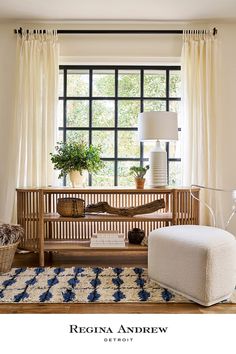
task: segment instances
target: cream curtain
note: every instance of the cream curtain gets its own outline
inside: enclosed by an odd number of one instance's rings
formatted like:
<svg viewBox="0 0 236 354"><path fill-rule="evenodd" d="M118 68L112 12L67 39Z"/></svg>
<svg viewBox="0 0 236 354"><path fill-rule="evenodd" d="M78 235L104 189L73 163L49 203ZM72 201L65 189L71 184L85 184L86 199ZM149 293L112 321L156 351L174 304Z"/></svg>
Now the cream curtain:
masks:
<svg viewBox="0 0 236 354"><path fill-rule="evenodd" d="M56 123L58 89L59 51L58 37L55 31L48 30L45 34L29 32L17 36L17 62L15 115L12 124L11 132L12 136L9 140L9 162L8 171L5 172L6 180L5 198L2 198L0 208L0 219L9 223L12 219L15 194L15 188L19 186L39 186L52 184L53 172L53 167L50 161L50 154L53 150L55 145Z"/></svg>
<svg viewBox="0 0 236 354"><path fill-rule="evenodd" d="M184 185L199 184L199 185L216 187L216 138L217 116L217 82L218 59L217 46L217 38L209 31L204 32L192 31L185 31L183 38L182 57L183 89L183 119L184 123L183 130L183 181ZM203 211L202 218L202 223L211 223ZM209 200L210 196L205 195L205 201L212 205L213 200Z"/></svg>

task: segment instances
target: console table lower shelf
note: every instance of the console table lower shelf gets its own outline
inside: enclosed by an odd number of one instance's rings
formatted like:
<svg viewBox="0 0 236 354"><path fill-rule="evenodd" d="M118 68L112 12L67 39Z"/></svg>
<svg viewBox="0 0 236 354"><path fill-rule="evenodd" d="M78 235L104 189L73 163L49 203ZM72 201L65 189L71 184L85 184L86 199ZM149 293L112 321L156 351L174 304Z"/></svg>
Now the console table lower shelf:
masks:
<svg viewBox="0 0 236 354"><path fill-rule="evenodd" d="M86 240L45 240L44 243L44 251L76 251L81 251L86 252L86 254L90 253L92 254L100 252L98 251L105 252L103 251L108 251L112 253L119 252L135 252L135 254L143 254L147 253L147 246L131 244L127 242L125 243L125 247L90 247L90 241Z"/></svg>
<svg viewBox="0 0 236 354"><path fill-rule="evenodd" d="M134 255L137 256L147 256L148 247L144 245L140 245L130 244L129 242L125 242L125 247L90 247L90 241L84 240L85 241L65 240L45 240L44 247L44 251L49 252L53 252L57 253L58 252L73 253L77 255L85 256L93 256L97 255L100 256L106 254L115 256L119 254L125 256L129 255L130 256ZM40 265L44 265L44 263Z"/></svg>

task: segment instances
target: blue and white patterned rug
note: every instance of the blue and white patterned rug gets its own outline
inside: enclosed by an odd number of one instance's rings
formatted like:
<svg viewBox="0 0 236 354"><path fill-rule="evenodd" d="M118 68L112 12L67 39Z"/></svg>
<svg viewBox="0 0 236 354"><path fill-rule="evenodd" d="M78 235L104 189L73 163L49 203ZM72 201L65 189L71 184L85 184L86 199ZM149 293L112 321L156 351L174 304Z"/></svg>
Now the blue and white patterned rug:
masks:
<svg viewBox="0 0 236 354"><path fill-rule="evenodd" d="M156 303L187 303L192 302L185 298L159 286L156 282L149 280L147 276L147 269L143 268L99 268L101 267L89 268L76 267L70 268L59 268L14 268L8 273L0 275L0 303L81 303L87 303L91 302L102 303L112 303L116 302L131 303L143 302ZM232 303L236 303L235 293L228 302Z"/></svg>

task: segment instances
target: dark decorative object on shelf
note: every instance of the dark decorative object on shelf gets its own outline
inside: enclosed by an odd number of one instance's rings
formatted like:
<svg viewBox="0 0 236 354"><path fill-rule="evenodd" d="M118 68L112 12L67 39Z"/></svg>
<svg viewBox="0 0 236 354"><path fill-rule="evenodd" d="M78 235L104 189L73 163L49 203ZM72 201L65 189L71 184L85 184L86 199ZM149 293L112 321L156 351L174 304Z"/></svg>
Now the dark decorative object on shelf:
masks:
<svg viewBox="0 0 236 354"><path fill-rule="evenodd" d="M129 243L134 244L141 244L141 243L145 236L145 232L142 230L138 228L134 228L128 232L128 237Z"/></svg>

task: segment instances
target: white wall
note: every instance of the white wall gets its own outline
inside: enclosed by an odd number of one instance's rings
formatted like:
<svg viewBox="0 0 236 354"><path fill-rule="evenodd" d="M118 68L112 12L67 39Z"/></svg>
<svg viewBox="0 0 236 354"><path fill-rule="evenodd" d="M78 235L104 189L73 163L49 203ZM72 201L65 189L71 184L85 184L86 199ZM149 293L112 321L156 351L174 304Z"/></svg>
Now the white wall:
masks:
<svg viewBox="0 0 236 354"><path fill-rule="evenodd" d="M60 35L61 49L61 62L78 62L82 63L93 62L129 63L134 60L142 63L167 62L171 57L174 62L180 58L182 38L178 35L143 36L139 35L124 36L102 35L97 36L85 35L81 36L71 35ZM217 135L217 160L218 166L216 171L218 182L221 187L231 188L236 187L236 117L235 109L236 97L236 24L219 24L214 24L218 29L220 44L221 68L220 85L221 93L219 99L222 105L219 109ZM124 28L124 25L98 24L58 24L50 25L44 24L34 25L18 23L0 23L0 141L0 220L4 214L4 200L2 203L4 187L4 179L7 157L6 144L9 139L10 123L13 115L15 78L15 52L16 38L12 30L21 26L27 28L44 28L48 27L61 28ZM183 28L184 24L171 24L159 25L152 23L150 24L139 24L125 25L125 28L142 28L146 29L153 28ZM207 28L205 24L198 24L196 28ZM236 235L236 219L233 228Z"/></svg>
<svg viewBox="0 0 236 354"><path fill-rule="evenodd" d="M3 186L4 173L6 168L7 154L6 148L9 134L8 135L9 127L13 114L14 104L14 94L15 72L15 36L12 30L12 26L7 24L0 24L0 202L2 194L1 193ZM1 219L1 213L0 215L0 221Z"/></svg>
<svg viewBox="0 0 236 354"><path fill-rule="evenodd" d="M218 143L219 170L218 172L221 183L226 185L231 188L236 188L236 24L227 24L222 26L218 26L219 30L221 65L221 79L220 83L221 95L220 99L219 124L218 130L219 134L218 139L219 145Z"/></svg>
<svg viewBox="0 0 236 354"><path fill-rule="evenodd" d="M160 35L153 37L153 35L119 35L82 35L76 36L61 35L60 37L62 61L65 58L76 58L80 61L85 61L91 59L97 58L101 61L115 61L119 63L119 60L139 60L144 62L145 60L156 61L156 58L161 58L163 61L166 58L174 58L174 60L180 57L181 45L181 36L177 35ZM137 28L137 25L127 26L124 28ZM122 26L116 26L116 28L120 27L122 30ZM151 28L146 26L146 29ZM111 26L107 26L106 27L111 28Z"/></svg>
<svg viewBox="0 0 236 354"><path fill-rule="evenodd" d="M217 127L217 165L218 165L216 173L218 182L218 186L228 189L236 189L236 23L231 24L225 24L217 25L219 32L219 52L220 56L219 91L219 107ZM230 193L226 193L224 198L222 198L222 205L221 210L225 222L232 209L232 201ZM229 227L229 231L232 231L236 236L236 214Z"/></svg>

